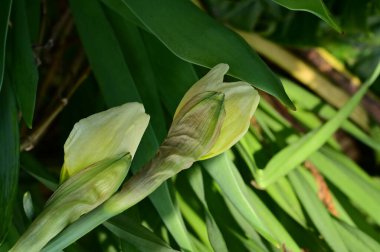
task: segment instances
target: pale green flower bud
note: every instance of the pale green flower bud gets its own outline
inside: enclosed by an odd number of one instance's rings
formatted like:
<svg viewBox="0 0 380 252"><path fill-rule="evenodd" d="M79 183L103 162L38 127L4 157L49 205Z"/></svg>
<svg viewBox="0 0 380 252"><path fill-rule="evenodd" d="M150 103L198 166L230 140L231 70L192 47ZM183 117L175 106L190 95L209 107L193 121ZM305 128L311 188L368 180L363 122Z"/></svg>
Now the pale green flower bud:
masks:
<svg viewBox="0 0 380 252"><path fill-rule="evenodd" d="M202 156L210 150L219 136L221 127L225 118L224 103L224 93L206 91L194 96L185 104L180 112L174 119L169 131L168 135L160 147L155 157L136 174L125 183L120 192L111 197L104 205L104 209L108 212L116 214L121 212L138 202L152 192L167 179L173 176L182 170L188 168Z"/></svg>
<svg viewBox="0 0 380 252"><path fill-rule="evenodd" d="M224 107L225 103L225 96L223 93L211 91L208 91L193 95L183 106L179 113L175 116L169 131L167 137L161 146L160 150L173 148L175 153L182 156L191 158L195 161L207 153L213 147L221 132L221 128L224 122L225 116L225 111Z"/></svg>
<svg viewBox="0 0 380 252"><path fill-rule="evenodd" d="M63 182L54 193L48 201L45 208L14 246L11 251L39 251L51 239L68 225L76 220L82 215L91 211L108 199L117 191L127 174L133 156L148 124L149 117L144 111L143 105L138 103L127 103L81 120L75 125L65 144L65 161L61 173Z"/></svg>
<svg viewBox="0 0 380 252"><path fill-rule="evenodd" d="M131 155L128 154L123 156L119 156L115 158L103 160L82 170L65 181L54 193L49 200L44 210L36 219L11 250L12 251L31 251L40 251L46 243L56 235L68 225L76 220L82 215L94 209L101 204L117 191L127 174L131 161Z"/></svg>
<svg viewBox="0 0 380 252"><path fill-rule="evenodd" d="M251 118L257 107L259 102L259 94L250 84L241 81L228 83L223 81L223 77L227 72L230 67L226 64L219 64L212 69L202 78L191 87L185 95L177 108L174 119L181 114L184 107L194 96L207 91L211 91L224 94L224 99L225 119L221 128L221 131L213 147L199 159L201 160L213 157L223 152L228 149L238 141L247 131L249 127Z"/></svg>
<svg viewBox="0 0 380 252"><path fill-rule="evenodd" d="M126 104L92 115L76 123L64 146L64 164L61 171L61 182L88 166L106 158L112 157L116 155L128 153L133 157L139 144L143 134L149 122L149 115L145 114L144 106L139 103L126 103Z"/></svg>

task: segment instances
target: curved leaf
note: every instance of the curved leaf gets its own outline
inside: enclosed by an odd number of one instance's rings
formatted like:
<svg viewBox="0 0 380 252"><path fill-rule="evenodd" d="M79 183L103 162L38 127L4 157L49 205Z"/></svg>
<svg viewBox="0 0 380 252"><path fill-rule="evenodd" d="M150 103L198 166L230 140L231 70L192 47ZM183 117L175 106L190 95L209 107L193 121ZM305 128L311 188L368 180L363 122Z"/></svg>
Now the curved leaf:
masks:
<svg viewBox="0 0 380 252"><path fill-rule="evenodd" d="M338 32L341 32L341 28L339 26L335 21L327 8L322 0L271 0L289 9L293 10L297 10L306 11L311 13L317 16L323 20L327 23Z"/></svg>
<svg viewBox="0 0 380 252"><path fill-rule="evenodd" d="M120 0L127 5L131 11L146 28L151 32L175 54L182 59L192 63L210 68L220 63L226 63L230 65L230 75L245 81L264 91L278 98L289 107L294 108L294 106L286 94L284 88L279 80L249 46L235 33L231 31L205 14L189 1L185 0L171 0L155 1L143 0L139 1L127 0ZM121 3L116 1L105 1L105 4L113 5ZM130 13L125 13L127 19L130 19Z"/></svg>

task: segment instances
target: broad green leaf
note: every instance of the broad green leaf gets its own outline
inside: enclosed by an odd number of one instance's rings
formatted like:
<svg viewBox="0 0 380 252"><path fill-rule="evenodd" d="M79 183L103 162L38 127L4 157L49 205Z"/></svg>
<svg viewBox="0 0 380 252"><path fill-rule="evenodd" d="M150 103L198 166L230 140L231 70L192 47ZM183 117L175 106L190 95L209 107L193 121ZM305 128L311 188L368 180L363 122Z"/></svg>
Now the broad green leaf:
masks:
<svg viewBox="0 0 380 252"><path fill-rule="evenodd" d="M0 244L8 230L9 225L12 219L13 209L13 205L17 190L19 169L19 132L16 102L7 78L6 78L2 89L0 93L0 137L1 141L0 148Z"/></svg>
<svg viewBox="0 0 380 252"><path fill-rule="evenodd" d="M117 236L126 241L140 251L156 251L165 252L176 251L167 244L159 238L153 233L143 226L128 218L124 215L113 218L103 225L107 228Z"/></svg>
<svg viewBox="0 0 380 252"><path fill-rule="evenodd" d="M192 63L206 67L211 68L220 63L226 63L230 65L231 69L229 73L230 75L245 81L264 91L278 98L289 107L294 108L292 103L286 94L281 83L277 78L250 47L236 34L214 20L199 9L189 1L183 0L178 1L174 0L155 1L143 0L139 1L125 0L119 0L127 5L130 10L147 29L153 34L175 54L182 59ZM115 1L107 2L104 3L108 5L121 4ZM126 13L128 19L131 13Z"/></svg>
<svg viewBox="0 0 380 252"><path fill-rule="evenodd" d="M38 78L38 74L36 64L34 60L26 13L25 4L24 0L14 0L12 15L12 25L13 29L9 33L11 37L11 43L10 48L12 48L10 78L15 91L21 112L28 127L31 128L32 126L34 112Z"/></svg>
<svg viewBox="0 0 380 252"><path fill-rule="evenodd" d="M359 229L351 226L346 223L342 222L343 221L334 220L334 223L338 231L349 249L354 252L357 251L362 251L375 252L380 251L380 246L379 242L367 235Z"/></svg>
<svg viewBox="0 0 380 252"><path fill-rule="evenodd" d="M289 9L293 10L297 10L306 11L311 13L317 16L323 20L327 23L338 32L341 32L341 27L337 24L329 11L322 0L301 0L303 1L297 0L271 0Z"/></svg>
<svg viewBox="0 0 380 252"><path fill-rule="evenodd" d="M107 19L99 3L95 1L70 1L71 7L81 39L84 45L85 50L106 102L108 106L115 106L130 101L141 101L140 96L124 59L122 51ZM156 190L150 197L172 235L183 249L191 250L191 243L182 219L173 203L166 182ZM152 157L158 146L156 137L152 127L148 127L134 159L132 169L134 172ZM54 247L56 243L62 246L63 240L68 245L80 237L72 237L71 240L64 238L72 235L67 232L62 232L50 247ZM96 20L96 26L92 25L94 20Z"/></svg>
<svg viewBox="0 0 380 252"><path fill-rule="evenodd" d="M12 1L13 0L4 0L6 1L2 1L2 5L0 9L0 92L1 90L4 79L5 65L6 51L7 33L8 35L9 21L11 11Z"/></svg>
<svg viewBox="0 0 380 252"><path fill-rule="evenodd" d="M269 233L268 229L262 221L256 211L249 202L247 198L247 194L245 185L243 180L240 176L238 172L234 171L236 169L233 164L229 159L226 154L222 154L216 157L202 162L202 165L211 176L218 184L221 188L223 192L226 196L246 219L262 236L275 245L279 245L278 241Z"/></svg>
<svg viewBox="0 0 380 252"><path fill-rule="evenodd" d="M333 183L337 187L350 199L359 206L364 206L360 208L374 219L380 225L380 217L378 213L380 212L380 205L377 203L380 202L380 191L373 184L369 176L363 174L361 175L352 169L340 160L341 155L333 151L329 151L328 149L322 149L321 152L316 152L310 156L310 160L314 163L327 179Z"/></svg>
<svg viewBox="0 0 380 252"><path fill-rule="evenodd" d="M289 177L290 181L293 186L296 193L307 213L318 230L329 245L334 251L339 251L343 252L348 250L346 246L338 232L335 228L333 220L330 216L327 210L314 191L308 182L305 177L304 170L299 170L297 169L289 173Z"/></svg>
<svg viewBox="0 0 380 252"><path fill-rule="evenodd" d="M258 185L264 188L275 182L281 177L285 175L304 161L324 144L340 126L343 122L350 114L365 94L368 89L374 82L380 73L380 64L378 64L372 75L357 92L340 110L332 119L319 128L310 132L302 138L283 149L273 157L262 171L257 181Z"/></svg>

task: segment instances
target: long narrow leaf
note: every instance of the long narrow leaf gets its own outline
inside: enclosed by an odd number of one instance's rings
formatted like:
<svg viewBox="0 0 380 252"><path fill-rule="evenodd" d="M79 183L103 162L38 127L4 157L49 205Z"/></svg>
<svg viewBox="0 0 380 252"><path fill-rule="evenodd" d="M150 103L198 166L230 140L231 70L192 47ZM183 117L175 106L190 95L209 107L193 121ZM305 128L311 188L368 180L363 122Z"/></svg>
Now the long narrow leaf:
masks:
<svg viewBox="0 0 380 252"><path fill-rule="evenodd" d="M372 75L369 79L339 112L334 117L321 127L309 133L296 142L283 149L272 158L261 172L262 172L257 181L260 186L264 188L273 183L281 177L285 175L308 158L311 154L320 148L340 126L353 110L360 101L368 89L374 82L380 73L380 64L378 64Z"/></svg>
<svg viewBox="0 0 380 252"><path fill-rule="evenodd" d="M305 175L298 170L295 170L291 173L289 173L289 178L299 198L307 213L310 217L312 221L326 241L334 251L339 251L343 252L348 251L346 246L338 232L335 228L334 223L327 210L312 189L308 182L304 177Z"/></svg>
<svg viewBox="0 0 380 252"><path fill-rule="evenodd" d="M210 160L203 161L202 164L206 170L211 176L219 185L223 191L226 196L246 219L263 237L267 239L275 245L279 245L275 238L269 233L268 229L262 221L258 215L256 211L250 204L247 198L246 193L246 188L243 179L237 174L239 173L232 171L237 168L235 168L231 161L227 158L226 154L222 154Z"/></svg>
<svg viewBox="0 0 380 252"><path fill-rule="evenodd" d="M0 148L0 241L3 240L4 236L8 230L8 228L12 218L13 209L13 205L17 190L19 169L19 134L16 104L15 99L8 82L6 81L0 93L0 137L1 141Z"/></svg>
<svg viewBox="0 0 380 252"><path fill-rule="evenodd" d="M27 19L24 0L14 0L12 14L13 26L14 28L10 31L12 45L11 43L10 48L12 49L11 62L11 79L23 117L28 127L31 128L32 126L35 104L36 94L37 90L38 76L37 68L33 56L32 48Z"/></svg>
<svg viewBox="0 0 380 252"><path fill-rule="evenodd" d="M354 202L358 205L362 207L363 211L370 215L380 226L380 217L378 213L380 212L380 206L378 202L380 202L380 190L378 190L368 176L364 177L351 169L344 163L339 160L339 154L333 151L326 149L322 149L321 152L317 152L310 156L310 160L314 163L323 174L330 181L336 186Z"/></svg>
<svg viewBox="0 0 380 252"><path fill-rule="evenodd" d="M7 37L9 25L9 19L11 11L12 1L13 0L4 0L6 1L2 1L2 5L0 9L0 92L1 90L4 78L5 65L6 51L6 47Z"/></svg>

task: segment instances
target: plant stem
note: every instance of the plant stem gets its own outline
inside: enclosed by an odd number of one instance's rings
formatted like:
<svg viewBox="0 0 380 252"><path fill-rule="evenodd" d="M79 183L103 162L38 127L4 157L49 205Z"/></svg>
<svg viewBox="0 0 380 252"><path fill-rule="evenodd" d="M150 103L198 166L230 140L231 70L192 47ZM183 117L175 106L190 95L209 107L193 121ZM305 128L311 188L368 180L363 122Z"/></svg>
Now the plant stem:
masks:
<svg viewBox="0 0 380 252"><path fill-rule="evenodd" d="M149 195L165 181L178 173L182 170L190 167L195 160L192 158L176 155L168 155L165 152L165 147L163 144L155 157L145 166L124 184L120 192L119 192L113 196L103 204L94 210L80 218L80 219L69 226L54 238L42 251L58 251L65 248L92 230L99 225L111 218L123 212L139 202Z"/></svg>

